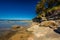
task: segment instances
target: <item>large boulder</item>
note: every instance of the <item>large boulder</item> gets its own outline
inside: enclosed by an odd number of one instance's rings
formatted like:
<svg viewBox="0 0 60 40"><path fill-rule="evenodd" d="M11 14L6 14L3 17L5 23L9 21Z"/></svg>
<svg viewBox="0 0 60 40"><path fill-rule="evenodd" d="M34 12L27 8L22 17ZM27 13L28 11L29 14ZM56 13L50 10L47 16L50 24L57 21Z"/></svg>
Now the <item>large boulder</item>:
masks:
<svg viewBox="0 0 60 40"><path fill-rule="evenodd" d="M57 29L58 25L59 24L54 21L43 21L42 23L41 21L41 26L49 27L53 29Z"/></svg>
<svg viewBox="0 0 60 40"><path fill-rule="evenodd" d="M22 27L18 25L13 25L11 29L13 31L15 31L19 29L20 28Z"/></svg>

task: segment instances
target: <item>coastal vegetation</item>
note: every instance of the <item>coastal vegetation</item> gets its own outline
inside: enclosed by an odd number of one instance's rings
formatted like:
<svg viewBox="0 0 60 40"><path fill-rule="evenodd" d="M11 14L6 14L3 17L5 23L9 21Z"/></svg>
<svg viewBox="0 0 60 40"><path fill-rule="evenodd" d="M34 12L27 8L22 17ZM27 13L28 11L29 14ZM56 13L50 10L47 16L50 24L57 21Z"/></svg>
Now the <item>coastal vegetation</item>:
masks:
<svg viewBox="0 0 60 40"><path fill-rule="evenodd" d="M37 5L36 8L36 12L37 16L33 19L32 20L36 22L44 21L45 20L55 20L60 19L60 0L40 0ZM39 21L39 20L40 20L41 21Z"/></svg>

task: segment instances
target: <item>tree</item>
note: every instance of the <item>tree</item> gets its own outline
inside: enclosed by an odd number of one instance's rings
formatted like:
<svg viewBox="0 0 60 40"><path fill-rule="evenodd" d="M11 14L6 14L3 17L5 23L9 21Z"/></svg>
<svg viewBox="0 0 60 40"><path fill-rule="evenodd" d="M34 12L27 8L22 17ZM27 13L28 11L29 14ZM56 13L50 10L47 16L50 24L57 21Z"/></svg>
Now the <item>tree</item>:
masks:
<svg viewBox="0 0 60 40"><path fill-rule="evenodd" d="M60 0L40 0L40 3L39 1L36 7L36 13L39 14L37 13L42 13L42 11L45 11L45 13L48 9L53 7L56 6L60 5Z"/></svg>
<svg viewBox="0 0 60 40"><path fill-rule="evenodd" d="M55 16L56 13L53 12L55 12L59 9L60 9L60 0L40 0L37 5L36 8L37 17L36 18L46 17L47 21L49 17L50 18L50 17L56 19L52 16ZM56 12L58 13L57 15L60 13ZM45 15L42 15L43 14ZM50 20L51 19L49 19L49 20Z"/></svg>

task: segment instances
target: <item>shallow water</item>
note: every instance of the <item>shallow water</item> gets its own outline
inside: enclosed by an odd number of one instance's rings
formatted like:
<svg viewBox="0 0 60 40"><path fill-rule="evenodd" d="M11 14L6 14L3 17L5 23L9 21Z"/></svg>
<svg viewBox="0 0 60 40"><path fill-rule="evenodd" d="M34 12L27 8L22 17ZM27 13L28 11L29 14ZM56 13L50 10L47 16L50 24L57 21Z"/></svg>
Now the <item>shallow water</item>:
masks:
<svg viewBox="0 0 60 40"><path fill-rule="evenodd" d="M22 21L0 21L0 37L4 35L5 35L10 32L13 25L19 25L23 27L23 26L28 27L31 23L32 22L28 22L24 21L26 22Z"/></svg>
<svg viewBox="0 0 60 40"><path fill-rule="evenodd" d="M30 25L32 23L30 22L19 21L0 21L0 28L10 28L14 25L26 26Z"/></svg>

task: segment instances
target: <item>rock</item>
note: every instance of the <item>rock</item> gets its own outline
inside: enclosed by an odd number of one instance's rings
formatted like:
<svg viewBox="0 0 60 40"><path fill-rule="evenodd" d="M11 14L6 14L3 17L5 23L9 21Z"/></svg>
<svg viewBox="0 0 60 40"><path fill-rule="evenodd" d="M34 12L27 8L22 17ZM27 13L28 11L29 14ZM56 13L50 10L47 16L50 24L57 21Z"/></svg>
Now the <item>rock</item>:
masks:
<svg viewBox="0 0 60 40"><path fill-rule="evenodd" d="M13 31L15 31L21 27L18 25L13 25L11 29Z"/></svg>
<svg viewBox="0 0 60 40"><path fill-rule="evenodd" d="M15 26L15 25L12 27L12 30L18 30L13 32L13 31L4 37L5 38L5 40L60 40L60 34L59 34L55 32L50 28L48 26L50 25L53 25L54 26L53 23L55 23L55 21L45 21L41 23L41 25L39 23L36 23L34 22L34 23L32 23L32 25L29 28L23 27L22 26L17 26L17 25ZM46 23L46 26L45 26ZM51 22L51 23L50 23ZM43 24L44 24L44 25ZM6 39L7 38L7 39Z"/></svg>
<svg viewBox="0 0 60 40"><path fill-rule="evenodd" d="M28 31L27 31L25 27L20 27L18 31L17 29L17 32L8 39L11 40L28 40L28 37L33 35L32 34L32 33Z"/></svg>
<svg viewBox="0 0 60 40"><path fill-rule="evenodd" d="M32 18L33 22L37 22L41 23L42 22L42 18L41 17L39 18L35 17L33 20Z"/></svg>
<svg viewBox="0 0 60 40"><path fill-rule="evenodd" d="M41 26L53 28L51 29L57 29L58 25L55 21L43 21L42 23L41 21Z"/></svg>
<svg viewBox="0 0 60 40"><path fill-rule="evenodd" d="M34 40L34 38L32 37L28 37L28 40Z"/></svg>
<svg viewBox="0 0 60 40"><path fill-rule="evenodd" d="M52 28L53 27L55 26L53 24L56 22L54 21L44 21L43 24L44 22L44 26L42 25L39 26L39 24L33 23L33 25L29 28L26 30L31 31L32 31L33 36L32 39L30 36L29 40L31 38L31 40L59 40L60 39L60 35L52 30L52 29L48 27L48 26L53 25ZM45 25L46 23L46 27ZM42 24L42 23L41 22L41 24ZM56 24L56 26L57 26L57 25Z"/></svg>
<svg viewBox="0 0 60 40"><path fill-rule="evenodd" d="M40 27L38 23L36 26L36 23L35 25L27 29L28 31L32 31L33 34L37 37L44 36L47 32L44 31L48 31L48 28L42 27Z"/></svg>

